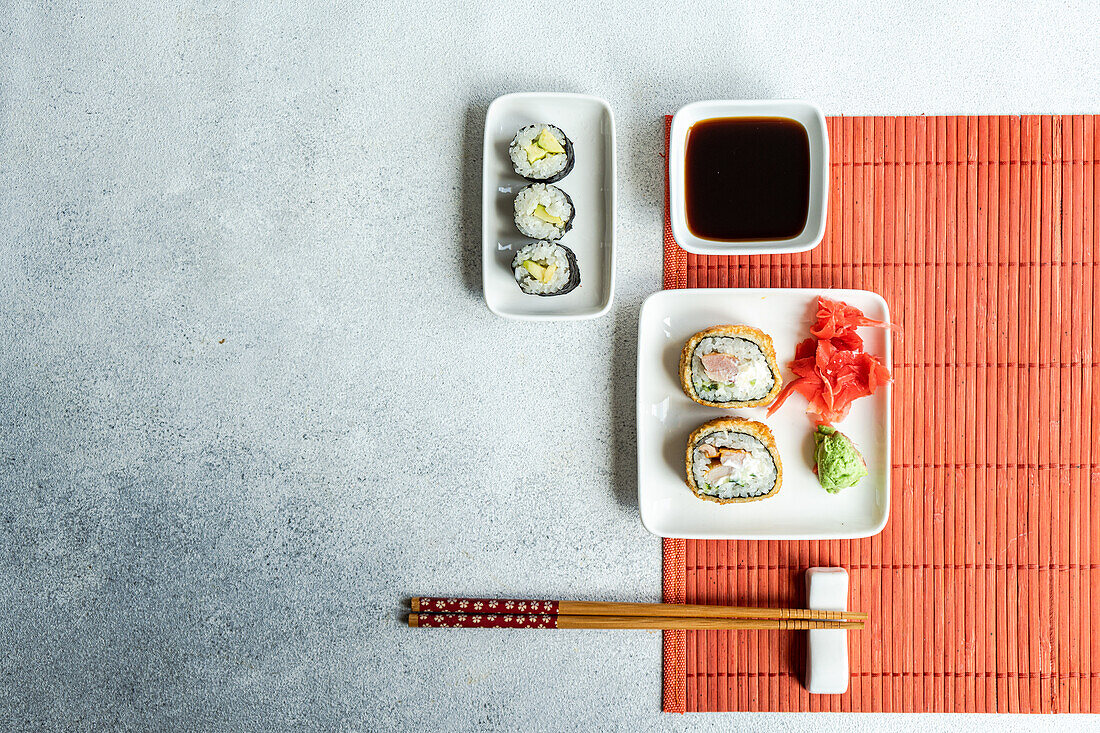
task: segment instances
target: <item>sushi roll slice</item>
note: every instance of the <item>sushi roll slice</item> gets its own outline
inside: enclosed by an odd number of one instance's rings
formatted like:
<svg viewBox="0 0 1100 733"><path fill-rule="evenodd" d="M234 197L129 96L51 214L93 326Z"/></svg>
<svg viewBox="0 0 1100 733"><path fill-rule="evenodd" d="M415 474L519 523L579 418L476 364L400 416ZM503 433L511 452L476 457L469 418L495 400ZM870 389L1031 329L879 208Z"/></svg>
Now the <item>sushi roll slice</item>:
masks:
<svg viewBox="0 0 1100 733"><path fill-rule="evenodd" d="M554 296L567 294L578 287L580 283L580 274L575 254L567 247L550 241L542 241L525 245L513 259L512 266L518 286L525 294L541 296Z"/></svg>
<svg viewBox="0 0 1100 733"><path fill-rule="evenodd" d="M561 129L546 123L541 123L523 127L516 135L509 146L509 154L517 174L526 179L534 182L553 183L562 179L571 171L574 165L573 144Z"/></svg>
<svg viewBox="0 0 1100 733"><path fill-rule="evenodd" d="M570 230L573 224L574 209L570 197L558 187L546 184L536 183L525 187L517 194L514 204L515 223L520 232L526 236L534 239L554 241L560 239L564 233Z"/></svg>
<svg viewBox="0 0 1100 733"><path fill-rule="evenodd" d="M733 503L755 501L773 496L780 490L782 479L782 467L772 432L763 423L737 418L721 418L707 422L692 432L688 440L686 454L687 484L698 498L719 503Z"/></svg>
<svg viewBox="0 0 1100 733"><path fill-rule="evenodd" d="M694 334L683 348L680 361L680 382L687 396L696 402L704 405L723 408L744 408L768 405L776 399L782 385L782 378L777 363L772 339L766 333L751 327L740 325L717 325Z"/></svg>

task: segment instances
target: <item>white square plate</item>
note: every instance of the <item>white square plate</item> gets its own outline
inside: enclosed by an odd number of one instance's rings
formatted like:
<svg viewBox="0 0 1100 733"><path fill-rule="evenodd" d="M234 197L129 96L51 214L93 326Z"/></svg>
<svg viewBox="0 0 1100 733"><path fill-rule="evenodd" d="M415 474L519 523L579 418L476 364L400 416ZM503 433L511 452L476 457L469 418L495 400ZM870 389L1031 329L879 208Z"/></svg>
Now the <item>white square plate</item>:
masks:
<svg viewBox="0 0 1100 733"><path fill-rule="evenodd" d="M829 153L828 132L824 115L818 106L809 102L794 100L712 100L688 104L675 112L670 130L669 164L670 222L674 237L683 249L696 254L735 255L770 254L806 251L815 247L821 242L825 231L829 182ZM695 235L687 225L685 179L685 164L688 133L694 124L705 119L731 117L781 117L796 120L806 131L809 144L810 166L810 185L807 220L801 234L789 239L768 241L729 241L705 239Z"/></svg>
<svg viewBox="0 0 1100 733"><path fill-rule="evenodd" d="M868 317L889 322L888 306L882 297L870 291L814 289L716 289L663 290L648 297L640 311L638 351L637 411L638 493L642 524L658 536L700 539L846 539L872 536L882 530L888 518L890 486L890 385L854 402L849 415L835 426L852 439L866 460L870 474L856 486L831 495L821 487L813 470L813 423L805 411L806 401L794 393L772 417L766 417L766 408L727 410L699 405L686 396L679 383L678 368L681 349L693 333L717 324L742 324L758 328L771 335L785 383L792 378L785 365L793 358L795 345L809 336L818 294L859 307ZM765 422L774 434L783 467L783 483L777 494L764 500L747 503L719 504L698 499L685 483L684 453L690 431L709 420L727 415ZM892 369L890 331L883 328L860 328L865 350Z"/></svg>
<svg viewBox="0 0 1100 733"><path fill-rule="evenodd" d="M483 263L483 291L488 308L498 315L514 319L542 320L586 319L601 316L611 308L614 288L615 186L615 131L612 110L605 100L587 95L548 93L519 93L498 97L488 108L485 127L482 205ZM518 129L542 121L561 128L574 144L575 166L565 178L553 184L569 194L575 206L574 226L560 241L575 252L581 275L580 287L564 296L542 297L523 294L516 282L510 265L517 251L532 240L521 235L514 223L514 199L519 190L530 183L515 173L507 150Z"/></svg>

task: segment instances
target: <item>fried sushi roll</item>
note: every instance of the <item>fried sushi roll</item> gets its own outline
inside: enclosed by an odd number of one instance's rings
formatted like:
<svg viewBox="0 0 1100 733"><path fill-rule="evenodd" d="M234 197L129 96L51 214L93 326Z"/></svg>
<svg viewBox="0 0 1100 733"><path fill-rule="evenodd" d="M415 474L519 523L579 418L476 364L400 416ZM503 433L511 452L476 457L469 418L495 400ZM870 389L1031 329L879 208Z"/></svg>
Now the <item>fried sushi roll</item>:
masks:
<svg viewBox="0 0 1100 733"><path fill-rule="evenodd" d="M704 405L723 408L743 408L765 406L774 401L782 385L782 377L778 367L772 339L766 333L751 327L740 325L719 325L700 331L692 336L682 350L680 362L680 381L685 393L694 401Z"/></svg>
<svg viewBox="0 0 1100 733"><path fill-rule="evenodd" d="M565 177L573 168L575 160L572 142L560 128L546 123L541 123L527 126L519 130L509 146L509 155L516 173L527 180L545 183L554 183Z"/></svg>
<svg viewBox="0 0 1100 733"><path fill-rule="evenodd" d="M580 272L575 254L568 247L554 242L541 241L526 245L516 255L512 262L512 266L517 284L525 294L541 296L554 296L567 294L578 287L580 283Z"/></svg>
<svg viewBox="0 0 1100 733"><path fill-rule="evenodd" d="M514 204L514 220L519 231L526 236L534 239L556 241L573 227L574 208L572 201L566 192L553 185L537 183L526 186L518 192Z"/></svg>
<svg viewBox="0 0 1100 733"><path fill-rule="evenodd" d="M763 423L737 418L721 418L707 422L693 431L688 440L686 452L686 482L698 498L719 503L730 503L755 501L773 496L779 491L782 481L782 467L772 432Z"/></svg>

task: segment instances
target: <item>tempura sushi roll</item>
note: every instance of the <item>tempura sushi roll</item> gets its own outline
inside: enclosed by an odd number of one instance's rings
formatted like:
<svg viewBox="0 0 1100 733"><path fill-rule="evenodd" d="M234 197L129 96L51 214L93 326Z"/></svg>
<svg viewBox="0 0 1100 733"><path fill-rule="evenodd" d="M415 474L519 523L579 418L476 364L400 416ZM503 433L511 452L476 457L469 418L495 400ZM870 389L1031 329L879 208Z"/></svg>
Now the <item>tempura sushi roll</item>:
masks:
<svg viewBox="0 0 1100 733"><path fill-rule="evenodd" d="M723 408L744 408L769 405L776 398L782 385L782 378L777 363L772 339L766 333L751 327L740 325L717 325L694 334L683 348L680 361L680 380L685 393L693 400L701 404Z"/></svg>
<svg viewBox="0 0 1100 733"><path fill-rule="evenodd" d="M737 418L720 418L706 423L694 430L688 440L686 454L687 484L700 499L724 503L757 501L774 495L780 490L782 479L782 467L772 432L763 423Z"/></svg>
<svg viewBox="0 0 1100 733"><path fill-rule="evenodd" d="M516 255L512 262L515 278L521 290L526 294L542 296L554 296L567 294L578 287L580 283L580 273L575 254L567 246L547 241L541 241L526 245Z"/></svg>
<svg viewBox="0 0 1100 733"><path fill-rule="evenodd" d="M539 183L526 186L520 190L515 199L514 206L515 223L520 232L526 236L535 239L552 241L560 239L573 225L574 210L570 196L556 186Z"/></svg>
<svg viewBox="0 0 1100 733"><path fill-rule="evenodd" d="M562 179L571 171L574 165L573 144L561 129L547 123L539 123L524 127L517 133L509 147L509 153L515 172L525 179L536 182L553 183Z"/></svg>

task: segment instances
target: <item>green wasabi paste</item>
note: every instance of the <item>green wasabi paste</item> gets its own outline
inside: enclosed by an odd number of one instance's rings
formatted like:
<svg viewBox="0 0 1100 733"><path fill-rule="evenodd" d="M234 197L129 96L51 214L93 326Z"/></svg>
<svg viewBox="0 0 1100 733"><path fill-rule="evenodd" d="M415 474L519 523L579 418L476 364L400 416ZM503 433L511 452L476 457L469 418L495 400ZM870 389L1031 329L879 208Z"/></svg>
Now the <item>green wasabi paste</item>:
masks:
<svg viewBox="0 0 1100 733"><path fill-rule="evenodd" d="M820 424L814 434L815 442L814 458L816 463L816 470L821 486L831 493L838 493L841 489L854 486L863 478L869 474L863 457L849 438L832 427Z"/></svg>

